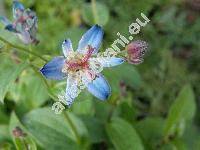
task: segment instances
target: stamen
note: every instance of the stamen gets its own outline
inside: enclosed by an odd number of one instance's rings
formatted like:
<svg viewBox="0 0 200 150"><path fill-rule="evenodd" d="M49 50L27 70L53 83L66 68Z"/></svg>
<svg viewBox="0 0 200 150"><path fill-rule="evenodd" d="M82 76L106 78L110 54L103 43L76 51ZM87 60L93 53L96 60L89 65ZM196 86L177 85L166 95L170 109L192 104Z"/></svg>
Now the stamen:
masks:
<svg viewBox="0 0 200 150"><path fill-rule="evenodd" d="M93 52L94 52L95 48L93 48L89 45L88 44L87 53L84 55L83 55L79 53L74 52L70 54L69 55L67 60L66 61L62 71L65 73L69 72L70 71L76 72L83 69L89 69L89 65L88 61L90 57L91 57Z"/></svg>

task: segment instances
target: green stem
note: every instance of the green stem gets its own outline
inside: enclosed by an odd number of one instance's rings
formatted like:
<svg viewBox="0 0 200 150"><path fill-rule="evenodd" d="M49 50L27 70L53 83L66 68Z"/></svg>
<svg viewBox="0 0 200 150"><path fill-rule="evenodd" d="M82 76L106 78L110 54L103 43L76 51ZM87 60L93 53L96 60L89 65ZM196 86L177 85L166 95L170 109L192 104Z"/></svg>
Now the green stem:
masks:
<svg viewBox="0 0 200 150"><path fill-rule="evenodd" d="M0 37L0 41L1 41L16 49L19 51L21 51L25 53L27 53L36 57L37 57L46 62L48 62L48 60L47 60L43 57L38 54L27 49L13 44L4 39L5 38Z"/></svg>
<svg viewBox="0 0 200 150"><path fill-rule="evenodd" d="M32 52L32 45L30 43L29 47L29 51ZM32 57L32 56L30 53L29 55L30 61Z"/></svg>
<svg viewBox="0 0 200 150"><path fill-rule="evenodd" d="M57 95L56 97L51 90L51 88L49 84L48 83L44 78L39 72L38 70L40 69L32 64L29 64L35 72L41 79L45 85L48 91L49 96L55 101L57 101L58 97L57 99Z"/></svg>
<svg viewBox="0 0 200 150"><path fill-rule="evenodd" d="M77 130L76 127L71 119L66 111L63 112L65 113L63 113L65 118L71 127L71 129L72 129L77 140L77 143L80 144L81 140L80 142L80 138Z"/></svg>
<svg viewBox="0 0 200 150"><path fill-rule="evenodd" d="M126 53L126 49L122 50L119 52L121 54Z"/></svg>
<svg viewBox="0 0 200 150"><path fill-rule="evenodd" d="M127 51L125 50L120 51L118 54L117 52L117 56L119 56L123 58L126 58Z"/></svg>
<svg viewBox="0 0 200 150"><path fill-rule="evenodd" d="M95 24L98 24L98 17L96 9L96 0L92 0L92 10Z"/></svg>
<svg viewBox="0 0 200 150"><path fill-rule="evenodd" d="M80 144L80 138L77 130L76 127L69 116L67 112L64 111L64 116L67 121L71 127L72 130L77 140L77 143ZM47 81L43 78L41 74L40 75L41 79L43 80L48 90L49 95L54 101L58 101L56 100L58 99L57 96L54 95L50 89L50 86ZM34 71L38 74L39 74L38 69L37 67L31 64L30 64Z"/></svg>

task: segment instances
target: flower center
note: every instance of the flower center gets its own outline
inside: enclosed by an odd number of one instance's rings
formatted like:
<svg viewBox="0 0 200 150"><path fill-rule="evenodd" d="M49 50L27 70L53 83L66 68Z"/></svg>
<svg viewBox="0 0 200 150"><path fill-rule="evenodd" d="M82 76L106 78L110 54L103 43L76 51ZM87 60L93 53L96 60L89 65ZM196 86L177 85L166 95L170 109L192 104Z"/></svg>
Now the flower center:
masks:
<svg viewBox="0 0 200 150"><path fill-rule="evenodd" d="M89 69L89 63L88 61L91 56L93 51L95 51L93 50L95 49L90 46L88 46L88 49L86 54L82 54L78 52L73 52L75 51L69 52L69 53L65 62L64 66L62 70L63 73L76 72L78 72L80 70Z"/></svg>

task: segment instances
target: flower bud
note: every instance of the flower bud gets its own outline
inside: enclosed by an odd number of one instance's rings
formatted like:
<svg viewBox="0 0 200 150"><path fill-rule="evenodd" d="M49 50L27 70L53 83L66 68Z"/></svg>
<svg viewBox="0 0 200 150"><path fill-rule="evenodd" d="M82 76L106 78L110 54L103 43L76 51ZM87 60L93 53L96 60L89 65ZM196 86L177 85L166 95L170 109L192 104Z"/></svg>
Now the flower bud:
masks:
<svg viewBox="0 0 200 150"><path fill-rule="evenodd" d="M143 62L143 58L145 54L147 51L148 46L147 42L138 40L139 41L134 41L127 45L126 49L127 51L127 61L132 64L136 64L135 65L139 64Z"/></svg>
<svg viewBox="0 0 200 150"><path fill-rule="evenodd" d="M16 127L12 130L12 135L13 133L14 137L23 137L27 136L27 134L23 132L23 130L19 127L18 126Z"/></svg>

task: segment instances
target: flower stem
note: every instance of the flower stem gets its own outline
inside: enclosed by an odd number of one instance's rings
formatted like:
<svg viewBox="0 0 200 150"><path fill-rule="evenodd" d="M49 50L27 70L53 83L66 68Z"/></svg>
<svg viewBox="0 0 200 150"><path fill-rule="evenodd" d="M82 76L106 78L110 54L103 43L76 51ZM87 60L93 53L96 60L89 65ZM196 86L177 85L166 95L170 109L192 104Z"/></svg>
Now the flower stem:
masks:
<svg viewBox="0 0 200 150"><path fill-rule="evenodd" d="M53 95L53 91L52 93L51 88L49 84L48 83L39 72L39 70L38 72L39 68L32 64L29 64L37 75L39 76L45 85L47 89L48 93L49 96L55 101L57 101L57 95L56 97L54 93Z"/></svg>
<svg viewBox="0 0 200 150"><path fill-rule="evenodd" d="M30 43L29 47L29 51L32 52L32 45ZM30 53L29 55L30 61L32 57L32 56Z"/></svg>
<svg viewBox="0 0 200 150"><path fill-rule="evenodd" d="M70 118L67 112L64 111L64 117L67 121L71 127L72 130L77 140L77 143L80 144L80 138L77 130L76 127ZM41 74L40 73L40 77L44 82L45 86L47 87L49 95L54 101L57 101L58 97L57 99L57 96L54 95L50 89L50 86L47 81L43 78ZM34 71L38 74L39 74L38 70L39 70L37 67L31 64L30 64Z"/></svg>
<svg viewBox="0 0 200 150"><path fill-rule="evenodd" d="M96 0L92 0L92 10L95 24L98 24L98 17L97 12L96 9L97 11L96 6Z"/></svg>
<svg viewBox="0 0 200 150"><path fill-rule="evenodd" d="M119 56L123 58L126 58L126 52L127 54L126 50L124 50L120 51L118 54L117 52L117 56Z"/></svg>
<svg viewBox="0 0 200 150"><path fill-rule="evenodd" d="M63 113L65 118L68 122L71 127L71 129L72 129L77 140L77 143L80 144L80 138L77 130L75 125L74 124L66 111L63 112L65 113Z"/></svg>
<svg viewBox="0 0 200 150"><path fill-rule="evenodd" d="M1 37L0 36L0 41L1 41L16 49L19 51L21 51L25 53L27 53L36 57L37 57L46 62L48 62L46 59L38 54L27 49L13 44Z"/></svg>

